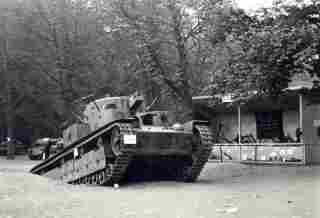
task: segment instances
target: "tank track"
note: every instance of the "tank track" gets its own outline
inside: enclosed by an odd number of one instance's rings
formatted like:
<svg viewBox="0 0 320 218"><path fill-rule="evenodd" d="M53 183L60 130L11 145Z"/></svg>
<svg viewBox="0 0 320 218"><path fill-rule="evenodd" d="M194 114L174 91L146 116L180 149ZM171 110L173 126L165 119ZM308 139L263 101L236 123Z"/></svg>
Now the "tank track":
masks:
<svg viewBox="0 0 320 218"><path fill-rule="evenodd" d="M111 174L108 179L107 183L117 183L121 182L122 179L126 172L126 170L131 160L134 153L134 148L126 147L125 146L123 139L123 137L121 137L122 153L118 156L116 158L114 165L111 170ZM120 127L120 133L121 135L128 134L133 134L133 130L131 124L119 124L118 127Z"/></svg>
<svg viewBox="0 0 320 218"><path fill-rule="evenodd" d="M114 162L112 163L106 161L106 164L104 169L97 170L97 171L73 181L67 183L74 184L79 184L100 185L108 185L117 184L121 182L123 178L126 173L126 170L131 160L134 153L135 149L131 147L131 148L124 144L123 137L121 137L121 154L117 156ZM112 126L110 130L116 127L119 127L120 135L129 134L133 134L133 130L130 123L118 123Z"/></svg>
<svg viewBox="0 0 320 218"><path fill-rule="evenodd" d="M208 160L212 150L212 146L211 148L213 138L212 134L210 130L207 125L206 125L200 124L202 125L195 125L194 127L198 132L199 130L201 141L201 145L193 156L193 162L191 166L186 169L187 172L185 174L183 180L186 182L193 182L197 179Z"/></svg>

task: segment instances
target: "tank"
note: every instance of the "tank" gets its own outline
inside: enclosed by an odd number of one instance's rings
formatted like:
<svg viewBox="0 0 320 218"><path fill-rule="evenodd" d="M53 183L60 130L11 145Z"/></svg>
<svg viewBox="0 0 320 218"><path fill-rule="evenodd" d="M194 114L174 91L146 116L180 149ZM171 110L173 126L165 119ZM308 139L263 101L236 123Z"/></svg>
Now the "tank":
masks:
<svg viewBox="0 0 320 218"><path fill-rule="evenodd" d="M64 143L68 145L61 151L31 169L32 173L45 176L72 184L112 185L126 182L151 180L174 180L188 182L192 182L196 180L208 159L211 152L211 146L212 138L206 121L193 121L183 124L173 124L168 111L146 111L142 96L135 96L109 97L101 98L88 103L83 111L81 123L74 124L65 130L63 134Z"/></svg>

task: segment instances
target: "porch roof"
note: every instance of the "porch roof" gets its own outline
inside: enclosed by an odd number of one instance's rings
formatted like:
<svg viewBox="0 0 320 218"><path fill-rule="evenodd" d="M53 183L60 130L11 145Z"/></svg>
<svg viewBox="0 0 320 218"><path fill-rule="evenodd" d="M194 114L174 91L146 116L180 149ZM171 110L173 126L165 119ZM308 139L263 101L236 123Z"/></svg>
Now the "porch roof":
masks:
<svg viewBox="0 0 320 218"><path fill-rule="evenodd" d="M284 110L298 110L299 106L299 100L298 96L302 94L309 97L320 104L319 98L320 96L320 89L316 88L300 86L291 86L284 90L279 96L273 97L265 95L262 95L256 92L252 92L247 94L248 95L233 98L229 96L229 98L222 98L222 95L208 96L199 96L192 98L193 102L193 109L195 113L199 111L205 112L203 111L218 113L231 112L235 112L240 105L242 111L249 111L253 112L261 111Z"/></svg>

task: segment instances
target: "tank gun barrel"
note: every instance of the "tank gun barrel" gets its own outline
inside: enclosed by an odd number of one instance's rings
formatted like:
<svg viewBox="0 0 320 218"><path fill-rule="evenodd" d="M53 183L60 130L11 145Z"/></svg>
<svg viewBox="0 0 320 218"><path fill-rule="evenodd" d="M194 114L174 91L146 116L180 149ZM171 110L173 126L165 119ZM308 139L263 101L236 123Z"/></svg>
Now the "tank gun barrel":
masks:
<svg viewBox="0 0 320 218"><path fill-rule="evenodd" d="M158 101L160 99L158 95L156 98L155 97L151 104L146 107L146 111L152 110L151 109Z"/></svg>

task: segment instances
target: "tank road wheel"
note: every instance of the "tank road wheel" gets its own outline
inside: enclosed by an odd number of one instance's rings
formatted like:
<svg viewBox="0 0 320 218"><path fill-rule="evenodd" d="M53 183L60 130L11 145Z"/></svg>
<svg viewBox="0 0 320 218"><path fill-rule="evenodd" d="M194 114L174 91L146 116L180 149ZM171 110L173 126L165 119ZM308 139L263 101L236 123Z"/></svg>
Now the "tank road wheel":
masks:
<svg viewBox="0 0 320 218"><path fill-rule="evenodd" d="M93 175L92 176L92 184L97 185L97 175L95 174Z"/></svg>
<svg viewBox="0 0 320 218"><path fill-rule="evenodd" d="M86 176L85 179L85 184L89 184L89 176Z"/></svg>
<svg viewBox="0 0 320 218"><path fill-rule="evenodd" d="M103 178L103 171L102 171L98 173L98 185L102 185L104 183Z"/></svg>
<svg viewBox="0 0 320 218"><path fill-rule="evenodd" d="M102 171L101 174L101 184L104 184L106 181L106 176L104 171Z"/></svg>
<svg viewBox="0 0 320 218"><path fill-rule="evenodd" d="M100 172L96 173L95 178L95 184L98 185L100 184L100 177L99 173Z"/></svg>
<svg viewBox="0 0 320 218"><path fill-rule="evenodd" d="M121 136L119 127L114 127L111 132L111 137L110 142L111 148L115 156L120 156L122 154L121 149Z"/></svg>
<svg viewBox="0 0 320 218"><path fill-rule="evenodd" d="M99 172L97 176L97 184L99 185L103 184L102 183L101 173Z"/></svg>

